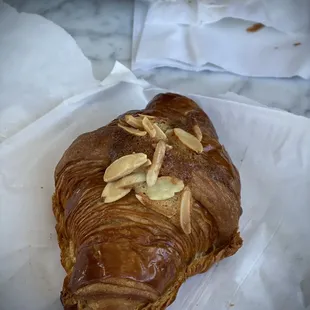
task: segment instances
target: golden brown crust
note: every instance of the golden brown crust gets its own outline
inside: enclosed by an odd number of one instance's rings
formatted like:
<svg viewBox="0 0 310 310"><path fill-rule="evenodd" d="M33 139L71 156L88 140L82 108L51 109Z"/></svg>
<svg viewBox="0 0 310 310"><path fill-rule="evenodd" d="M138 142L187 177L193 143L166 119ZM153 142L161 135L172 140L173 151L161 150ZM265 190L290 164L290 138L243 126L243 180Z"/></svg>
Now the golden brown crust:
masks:
<svg viewBox="0 0 310 310"><path fill-rule="evenodd" d="M156 96L143 111L133 111L125 113L136 116L140 114L155 116L158 123L170 128L180 128L194 135L198 132L193 129L197 125L202 134L203 153L197 153L187 147L172 132L166 131L171 148L167 149L160 171L160 176L169 176L179 178L191 191L194 200L191 210L191 234L185 234L180 225L176 204L179 196L170 200L157 201L153 208L142 204L132 192L118 201L107 204L102 201L101 194L104 187L103 176L106 169L111 163L122 156L134 153L144 153L152 160L157 137L133 135L117 126L119 120L115 120L106 126L77 138L64 154L55 171L55 194L53 198L53 208L57 223L56 227L61 254L61 262L67 273L61 297L65 309L164 309L173 302L180 286L189 276L206 271L213 264L223 258L234 254L242 244L238 231L238 222L241 214L240 199L240 184L239 175L224 148L220 145L214 128L208 117L193 100L179 95L169 93ZM167 210L170 206L174 211Z"/></svg>

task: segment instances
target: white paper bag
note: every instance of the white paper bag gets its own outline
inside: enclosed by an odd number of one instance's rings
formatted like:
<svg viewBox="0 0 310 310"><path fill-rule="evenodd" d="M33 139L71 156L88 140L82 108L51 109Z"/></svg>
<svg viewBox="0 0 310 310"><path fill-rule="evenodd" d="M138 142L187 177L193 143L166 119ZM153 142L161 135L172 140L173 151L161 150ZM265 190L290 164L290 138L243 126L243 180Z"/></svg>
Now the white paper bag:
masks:
<svg viewBox="0 0 310 310"><path fill-rule="evenodd" d="M236 255L221 262L206 273L190 278L181 288L176 300L169 309L184 309L293 310L306 309L306 288L305 281L309 272L310 250L309 243L310 193L310 120L287 113L220 99L200 96L191 96L208 113L216 128L221 142L225 145L241 174L243 214L240 221L240 231L245 243ZM51 199L54 190L53 181L53 171L63 152L78 135L104 125L126 110L144 108L150 98L163 90L147 86L145 82L137 80L130 72L117 65L114 71L98 89L68 99L35 122L3 142L0 146L0 287L1 310L52 310L61 309L59 298L64 273L60 264L58 246L54 228L55 222L52 212Z"/></svg>

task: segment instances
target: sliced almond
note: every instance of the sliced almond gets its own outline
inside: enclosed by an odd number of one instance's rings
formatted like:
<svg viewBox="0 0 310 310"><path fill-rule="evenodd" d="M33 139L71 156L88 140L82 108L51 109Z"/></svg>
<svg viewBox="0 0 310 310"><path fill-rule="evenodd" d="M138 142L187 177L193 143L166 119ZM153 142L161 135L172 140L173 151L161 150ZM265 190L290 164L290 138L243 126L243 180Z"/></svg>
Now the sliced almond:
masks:
<svg viewBox="0 0 310 310"><path fill-rule="evenodd" d="M162 200L152 200L145 194L147 190L147 187L145 183L141 183L135 187L136 197L144 206L153 210L169 218L170 218L180 213L181 194L177 194L172 197L168 199ZM176 223L174 224L179 224L179 219L176 218Z"/></svg>
<svg viewBox="0 0 310 310"><path fill-rule="evenodd" d="M151 120L152 120L157 118L155 116L140 114L137 115L142 118L146 117Z"/></svg>
<svg viewBox="0 0 310 310"><path fill-rule="evenodd" d="M142 131L138 129L130 127L125 126L119 123L118 126L131 134L135 135L136 136L144 136L148 133L146 131Z"/></svg>
<svg viewBox="0 0 310 310"><path fill-rule="evenodd" d="M131 115L125 115L125 119L126 123L135 128L139 129L143 129L142 120L138 118L136 118Z"/></svg>
<svg viewBox="0 0 310 310"><path fill-rule="evenodd" d="M176 194L175 193L179 192L184 188L184 184L182 180L168 176L165 176L158 178L154 186L148 187L145 193L151 200L165 200L170 198L174 196Z"/></svg>
<svg viewBox="0 0 310 310"><path fill-rule="evenodd" d="M196 137L199 141L201 141L203 136L200 128L197 124L193 126L193 130Z"/></svg>
<svg viewBox="0 0 310 310"><path fill-rule="evenodd" d="M122 198L128 194L131 190L131 188L122 188L116 187L116 182L111 182L106 185L102 193L102 197L105 198L104 202L106 203L110 203L118 200Z"/></svg>
<svg viewBox="0 0 310 310"><path fill-rule="evenodd" d="M137 200L139 200L139 202L145 206L146 205L142 196L138 194L134 195L136 196Z"/></svg>
<svg viewBox="0 0 310 310"><path fill-rule="evenodd" d="M156 123L160 129L164 132L165 132L170 129L170 124L169 126L168 120L158 119L156 122Z"/></svg>
<svg viewBox="0 0 310 310"><path fill-rule="evenodd" d="M120 188L120 187L125 188L130 188L134 187L134 185L145 182L146 180L146 174L143 172L137 172L126 176L119 180L115 182L115 187Z"/></svg>
<svg viewBox="0 0 310 310"><path fill-rule="evenodd" d="M152 163L150 159L146 159L148 160L139 168L144 168L149 167Z"/></svg>
<svg viewBox="0 0 310 310"><path fill-rule="evenodd" d="M102 198L108 197L106 196L108 195L111 185L108 185L111 183L107 183L103 190L102 194L101 195Z"/></svg>
<svg viewBox="0 0 310 310"><path fill-rule="evenodd" d="M152 122L146 117L144 117L142 121L143 126L145 131L149 134L151 138L154 138L156 135L156 131Z"/></svg>
<svg viewBox="0 0 310 310"><path fill-rule="evenodd" d="M147 159L147 162L141 166L137 169L135 171L136 173L140 172L138 173L146 173L148 167L152 164L151 160Z"/></svg>
<svg viewBox="0 0 310 310"><path fill-rule="evenodd" d="M187 187L185 187L181 195L180 212L180 224L185 234L189 235L191 232L191 217L192 199L192 195L190 189Z"/></svg>
<svg viewBox="0 0 310 310"><path fill-rule="evenodd" d="M126 155L116 160L109 166L107 168L104 175L104 181L107 182L111 182L119 179L127 175L128 175L141 166L147 162L147 155L143 153L136 153L134 154Z"/></svg>
<svg viewBox="0 0 310 310"><path fill-rule="evenodd" d="M155 123L153 125L155 129L156 133L155 138L159 140L167 140L167 136L166 135L159 126Z"/></svg>
<svg viewBox="0 0 310 310"><path fill-rule="evenodd" d="M123 120L125 119L120 119L118 120L118 124L119 124L123 126L127 126L128 124Z"/></svg>
<svg viewBox="0 0 310 310"><path fill-rule="evenodd" d="M198 153L200 153L203 151L203 147L201 143L196 137L180 128L175 128L174 131L175 134L182 143L189 148L194 151Z"/></svg>
<svg viewBox="0 0 310 310"><path fill-rule="evenodd" d="M166 147L166 145L164 141L160 140L157 144L153 157L152 164L148 170L146 178L146 181L148 186L152 186L156 183L158 176L160 170L164 159Z"/></svg>
<svg viewBox="0 0 310 310"><path fill-rule="evenodd" d="M166 136L168 136L172 134L173 134L174 130L173 129L169 129L165 131Z"/></svg>
<svg viewBox="0 0 310 310"><path fill-rule="evenodd" d="M173 149L173 146L172 146L168 144L166 144L166 150L170 150ZM155 143L153 143L152 146L154 149L156 148L157 144Z"/></svg>
<svg viewBox="0 0 310 310"><path fill-rule="evenodd" d="M169 218L170 218L176 215L179 211L180 200L180 195L175 195L174 197L164 200L157 200L159 201L151 200L144 192L140 192L136 194L136 198L140 201L141 204Z"/></svg>

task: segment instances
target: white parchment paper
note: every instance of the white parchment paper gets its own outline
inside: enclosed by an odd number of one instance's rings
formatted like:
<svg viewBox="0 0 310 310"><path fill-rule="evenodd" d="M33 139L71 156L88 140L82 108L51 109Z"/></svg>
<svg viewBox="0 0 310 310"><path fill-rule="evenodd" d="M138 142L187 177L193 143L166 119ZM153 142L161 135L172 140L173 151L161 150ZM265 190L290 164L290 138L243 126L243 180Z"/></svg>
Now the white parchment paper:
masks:
<svg viewBox="0 0 310 310"><path fill-rule="evenodd" d="M169 309L175 310L180 309L219 310L225 309L248 310L305 310L309 304L310 218L310 120L284 112L224 99L211 98L186 94L190 96L208 113L216 128L222 143L226 146L241 174L243 214L240 223L241 234L244 240L244 246L236 255L221 262L206 273L191 278L182 286L175 302ZM156 94L165 90L154 88L135 78L132 73L117 64L115 70L98 88L66 100L38 120L4 141L0 146L0 291L1 309L8 310L60 310L59 293L64 275L59 259L59 252L54 227L55 223L50 200L54 190L53 181L53 171L63 152L78 135L104 125L118 115L129 109L141 109Z"/></svg>
<svg viewBox="0 0 310 310"><path fill-rule="evenodd" d="M172 2L158 2L148 6L140 1L136 0L135 5L133 40L133 55L132 70L146 71L158 67L172 67L195 71L209 70L214 71L227 71L245 76L266 77L286 77L299 76L306 79L310 79L310 0L286 0L282 1L274 0L269 1L257 0L204 1L200 0L194 1L184 0ZM246 30L259 21L267 26L256 32L250 32Z"/></svg>
<svg viewBox="0 0 310 310"><path fill-rule="evenodd" d="M39 15L24 13L19 13L14 9L0 0L0 142L11 136L59 104L65 99L100 84L93 78L91 63L83 54L72 37L59 26Z"/></svg>
<svg viewBox="0 0 310 310"><path fill-rule="evenodd" d="M149 0L150 4L147 16L153 23L160 24L175 24L175 23L187 25L200 24L211 24L228 17L246 20L253 22L260 23L278 30L282 32L293 34L302 33L306 34L310 32L310 2L307 0L215 0L188 0L166 1L155 1Z"/></svg>

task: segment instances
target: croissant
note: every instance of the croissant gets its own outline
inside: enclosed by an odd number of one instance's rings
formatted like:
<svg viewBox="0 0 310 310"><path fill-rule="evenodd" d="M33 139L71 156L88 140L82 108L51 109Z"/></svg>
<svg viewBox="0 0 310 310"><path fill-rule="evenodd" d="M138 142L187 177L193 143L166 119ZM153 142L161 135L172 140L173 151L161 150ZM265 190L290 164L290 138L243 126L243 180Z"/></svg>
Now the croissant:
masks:
<svg viewBox="0 0 310 310"><path fill-rule="evenodd" d="M193 100L177 94L167 93L156 95L143 111L130 111L114 120L108 125L78 137L65 152L55 170L55 192L53 198L53 211L57 222L56 227L61 255L61 263L66 272L61 297L64 309L102 309L106 310L155 309L165 309L173 302L182 283L190 276L207 271L216 262L235 253L243 245L237 228L242 211L240 204L240 178L225 149L219 142L216 132L209 118Z"/></svg>

